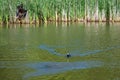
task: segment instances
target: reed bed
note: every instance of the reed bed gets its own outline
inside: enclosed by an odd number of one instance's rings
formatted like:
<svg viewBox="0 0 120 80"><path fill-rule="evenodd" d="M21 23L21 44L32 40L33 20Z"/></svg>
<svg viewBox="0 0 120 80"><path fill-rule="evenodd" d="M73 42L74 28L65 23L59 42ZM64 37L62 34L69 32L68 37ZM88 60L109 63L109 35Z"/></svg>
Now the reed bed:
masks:
<svg viewBox="0 0 120 80"><path fill-rule="evenodd" d="M86 22L120 22L120 0L0 0L0 23L20 23L20 21L17 21L16 18L16 10L18 5L22 3L27 11L27 13L26 18L22 20L22 23L37 23L53 21L58 22L62 21L63 22L75 22L79 21Z"/></svg>

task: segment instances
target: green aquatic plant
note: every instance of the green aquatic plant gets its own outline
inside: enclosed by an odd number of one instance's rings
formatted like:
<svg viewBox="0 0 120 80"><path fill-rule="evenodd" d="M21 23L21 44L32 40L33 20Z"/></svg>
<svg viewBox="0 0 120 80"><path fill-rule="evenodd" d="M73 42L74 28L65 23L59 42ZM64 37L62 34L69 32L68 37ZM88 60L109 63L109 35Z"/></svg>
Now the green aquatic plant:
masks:
<svg viewBox="0 0 120 80"><path fill-rule="evenodd" d="M94 20L106 20L108 21L113 20L120 21L120 4L119 6L120 1L118 0L4 0L0 0L0 21L5 22L15 22L16 20L16 8L19 4L23 3L25 9L27 9L28 13L26 21L33 22L37 22L37 21L41 22L50 21L48 20L61 21L66 21L73 20L71 21L82 20L89 20L87 21Z"/></svg>

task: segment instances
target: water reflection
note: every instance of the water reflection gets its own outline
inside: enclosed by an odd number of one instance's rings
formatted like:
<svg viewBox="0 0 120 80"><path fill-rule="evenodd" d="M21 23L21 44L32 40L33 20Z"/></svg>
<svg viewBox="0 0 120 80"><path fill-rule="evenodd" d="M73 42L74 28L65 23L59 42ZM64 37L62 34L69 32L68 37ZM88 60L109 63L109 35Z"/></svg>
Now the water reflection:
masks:
<svg viewBox="0 0 120 80"><path fill-rule="evenodd" d="M72 70L77 69L86 69L83 72L89 69L88 68L92 69L94 68L96 73L95 74L93 69L91 72L84 73L87 75L89 73L93 75L86 76L88 77L92 77L92 79L89 79L90 80L99 79L98 76L103 78L100 80L110 80L111 75L113 75L113 79L114 78L118 77L119 71L120 65L119 67L120 60L119 56L120 50L120 38L119 33L120 35L120 29L119 24L109 25L110 26L103 24L92 24L90 23L89 25L85 24L70 23L70 24L71 25L58 23L58 25L52 24L42 25L44 24L38 25L40 26L34 25L13 25L0 27L0 72L1 70L0 76L0 80L23 80L18 78L20 77L18 76L23 76L25 79L41 75L47 75L59 73ZM68 50L72 57L66 60L66 54ZM24 65L24 60L31 61L33 62L26 62ZM15 72L19 73L24 72L25 70L26 72L20 75ZM100 56L98 57L93 58L94 54L95 55ZM18 60L22 60L20 65L18 61ZM4 63L4 60L8 60L9 61ZM79 62L79 60L83 60L83 62ZM7 77L11 77L11 79L7 79ZM27 69L31 69L28 72ZM52 61L50 62L45 62L47 61ZM100 67L96 69L95 67ZM76 71L79 75L79 70L78 72ZM85 75L81 77L86 77ZM81 79L83 80L87 80L87 79ZM78 62L73 62L73 61L77 61ZM14 60L13 62L10 60ZM46 78L43 80L47 80ZM51 54L53 55L48 55ZM104 65L106 66L101 66ZM9 75L4 75L7 74ZM14 79L17 78L19 79ZM35 79L38 80L40 79Z"/></svg>

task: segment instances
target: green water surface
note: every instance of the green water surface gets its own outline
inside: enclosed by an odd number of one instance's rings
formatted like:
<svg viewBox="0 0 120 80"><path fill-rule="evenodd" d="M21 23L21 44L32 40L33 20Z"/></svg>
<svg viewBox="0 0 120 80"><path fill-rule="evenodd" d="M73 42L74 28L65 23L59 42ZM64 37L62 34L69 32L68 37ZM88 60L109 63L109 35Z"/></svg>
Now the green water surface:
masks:
<svg viewBox="0 0 120 80"><path fill-rule="evenodd" d="M116 80L120 80L120 24L113 24L107 25L104 23L92 23L88 24L80 23L68 23L70 24L62 23L57 24L53 23L48 23L50 24L38 25L5 25L1 25L0 28L0 80ZM84 61L98 61L102 63L102 65L98 67L93 67L81 69L73 69L74 65L72 67L68 66L70 70L66 70L62 72L58 72L53 74L49 74L39 75L32 76L26 79L24 79L24 76L31 73L34 73L36 70L30 67L24 65L31 63L35 64L33 63L56 62L58 63L63 62L69 63L78 62L82 62ZM76 56L71 56L69 59L65 57L67 56L60 56L52 53L58 53L62 55L66 55L68 52ZM55 51L50 51L47 49L42 49L39 47L44 45L50 48L51 49ZM61 67L59 68L64 69L64 66ZM47 68L48 71L52 68ZM47 67L51 67L48 64ZM84 54L86 55L82 56L80 56ZM99 50L98 52L95 50ZM39 69L38 66L37 69Z"/></svg>

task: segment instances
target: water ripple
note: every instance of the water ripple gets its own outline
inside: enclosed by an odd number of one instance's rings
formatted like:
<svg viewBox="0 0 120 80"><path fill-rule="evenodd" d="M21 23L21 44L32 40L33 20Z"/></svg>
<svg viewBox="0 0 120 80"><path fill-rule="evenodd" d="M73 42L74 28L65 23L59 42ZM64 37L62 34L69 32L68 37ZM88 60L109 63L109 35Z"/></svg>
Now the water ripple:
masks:
<svg viewBox="0 0 120 80"><path fill-rule="evenodd" d="M20 69L24 70L27 69L31 69L35 70L32 72L26 73L28 74L23 75L23 80L26 80L32 77L38 76L47 75L55 74L63 72L68 71L79 69L86 69L100 67L104 65L104 63L100 61L89 61L73 62L27 62L24 64L21 63L23 62L6 61L0 61L0 69L4 69L2 68L9 69ZM15 64L16 65L11 65L11 64Z"/></svg>
<svg viewBox="0 0 120 80"><path fill-rule="evenodd" d="M97 61L84 61L80 62L45 62L31 63L24 65L35 70L35 72L27 73L29 74L24 75L24 77L23 77L25 80L31 77L39 76L44 75L54 74L67 71L78 69L85 69L99 67L103 65L103 62Z"/></svg>
<svg viewBox="0 0 120 80"><path fill-rule="evenodd" d="M68 52L72 55L70 56L85 56L98 53L108 51L114 49L120 48L120 46L112 46L114 47L109 47L105 49L99 50L92 50L85 52L83 52L83 53L78 50L75 50L70 52L70 51ZM55 51L58 47L53 47L52 45L52 47L45 45L40 45L39 48L43 50L47 50L49 53L59 56L67 56L65 54L61 54L61 53ZM59 48L60 48L61 47L59 47Z"/></svg>

